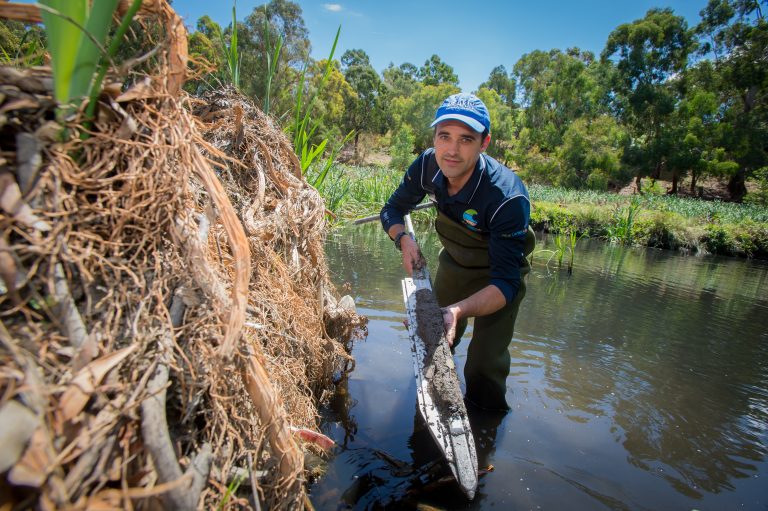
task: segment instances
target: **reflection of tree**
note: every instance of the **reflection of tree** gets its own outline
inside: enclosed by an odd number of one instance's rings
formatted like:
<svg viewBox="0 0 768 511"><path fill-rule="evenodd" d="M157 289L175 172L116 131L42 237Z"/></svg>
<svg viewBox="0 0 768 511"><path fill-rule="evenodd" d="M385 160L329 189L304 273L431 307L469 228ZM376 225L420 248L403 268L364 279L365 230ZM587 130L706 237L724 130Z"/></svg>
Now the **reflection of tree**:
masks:
<svg viewBox="0 0 768 511"><path fill-rule="evenodd" d="M344 439L342 443L342 447L347 448L348 444L354 440L358 430L357 422L355 418L351 413L353 409L357 404L357 401L352 398L348 388L348 376L346 373L336 385L335 392L323 414L325 423L340 423L344 431Z"/></svg>
<svg viewBox="0 0 768 511"><path fill-rule="evenodd" d="M351 287L353 296L364 305L376 301L376 308L403 311L402 301L398 300L388 304L382 301L382 297L401 296L401 280L405 277L400 254L381 227L380 222L376 221L367 224L351 225L330 233L325 244L325 250L334 282L338 285L348 283ZM431 271L434 272L439 244L432 230L426 223L416 226L417 235Z"/></svg>
<svg viewBox="0 0 768 511"><path fill-rule="evenodd" d="M535 311L530 325L522 314L518 322L520 332L535 332L535 340L512 343L513 356L519 364L542 366L547 384L545 394L561 404L568 419L585 424L600 416L611 416L614 439L627 450L631 464L665 479L676 491L695 499L705 492L717 493L734 489L735 479L753 476L768 455L764 440L768 414L768 371L768 339L764 328L766 303L748 277L755 274L747 264L727 264L722 261L672 257L657 251L620 249L625 255L606 249L580 253L582 271L568 279L560 279L566 297L547 291L537 281L529 282L528 294L522 306L525 311ZM732 282L745 282L742 291Z"/></svg>

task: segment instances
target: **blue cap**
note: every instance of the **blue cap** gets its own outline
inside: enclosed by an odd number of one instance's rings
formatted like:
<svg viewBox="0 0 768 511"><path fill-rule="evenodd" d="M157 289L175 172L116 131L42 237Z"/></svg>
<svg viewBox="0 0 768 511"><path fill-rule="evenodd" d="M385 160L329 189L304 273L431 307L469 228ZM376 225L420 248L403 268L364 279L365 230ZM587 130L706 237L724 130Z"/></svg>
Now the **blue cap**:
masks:
<svg viewBox="0 0 768 511"><path fill-rule="evenodd" d="M481 133L487 130L490 131L490 119L488 111L484 103L476 95L465 93L460 93L452 95L445 99L436 112L435 119L429 127L434 127L439 123L448 120L457 120L466 124L475 131Z"/></svg>

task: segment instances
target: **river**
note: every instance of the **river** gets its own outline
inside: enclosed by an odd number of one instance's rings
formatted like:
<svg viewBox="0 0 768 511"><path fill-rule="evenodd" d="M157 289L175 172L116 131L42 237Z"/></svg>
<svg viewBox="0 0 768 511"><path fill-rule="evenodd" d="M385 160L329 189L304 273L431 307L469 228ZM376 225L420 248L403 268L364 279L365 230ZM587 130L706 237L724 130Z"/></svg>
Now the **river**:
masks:
<svg viewBox="0 0 768 511"><path fill-rule="evenodd" d="M325 474L309 487L315 509L438 509L661 510L768 510L768 266L765 262L707 256L686 256L676 252L626 247L585 239L579 241L572 275L546 262L548 253L536 254L510 349L512 364L506 392L512 411L502 416L475 414L471 416L482 474L475 499L469 502L450 480L429 435L417 417L409 340L403 324L402 271L399 255L378 224L347 227L330 233L325 247L334 283L354 297L359 312L369 317L367 337L354 342L355 369L340 382L341 393L323 413L322 430L339 444L325 467ZM417 233L430 267L434 271L439 243L424 224ZM468 336L454 355L458 371L462 375ZM539 232L537 250L552 248Z"/></svg>

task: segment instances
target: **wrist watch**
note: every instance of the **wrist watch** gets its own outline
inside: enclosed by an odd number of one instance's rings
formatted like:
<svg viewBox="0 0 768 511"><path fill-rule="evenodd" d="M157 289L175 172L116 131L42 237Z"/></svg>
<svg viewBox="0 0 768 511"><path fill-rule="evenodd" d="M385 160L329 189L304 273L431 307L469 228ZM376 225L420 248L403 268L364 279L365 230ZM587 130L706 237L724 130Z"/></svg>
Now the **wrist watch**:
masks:
<svg viewBox="0 0 768 511"><path fill-rule="evenodd" d="M402 231L396 235L394 239L394 243L397 250L402 251L401 244L401 239L405 236L410 234L406 231ZM410 237L413 239L413 236Z"/></svg>

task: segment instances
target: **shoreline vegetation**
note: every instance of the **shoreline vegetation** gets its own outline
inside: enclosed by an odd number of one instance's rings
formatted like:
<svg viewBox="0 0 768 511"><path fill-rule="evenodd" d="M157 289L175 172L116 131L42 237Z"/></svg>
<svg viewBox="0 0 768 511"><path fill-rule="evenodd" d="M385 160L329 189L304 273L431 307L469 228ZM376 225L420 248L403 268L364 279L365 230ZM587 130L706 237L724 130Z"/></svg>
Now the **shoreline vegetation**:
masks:
<svg viewBox="0 0 768 511"><path fill-rule="evenodd" d="M568 236L597 238L620 244L675 250L690 254L711 254L768 260L768 208L752 204L744 204L667 195L656 186L646 186L647 193L633 195L585 190L572 190L556 187L533 184L528 187L532 202L531 223L533 230ZM326 181L320 191L325 198L329 209L337 215L336 223L341 224L377 213L401 179L402 172L379 166L356 166L340 165L332 178ZM427 221L434 217L434 210L427 209L414 214L414 221Z"/></svg>

